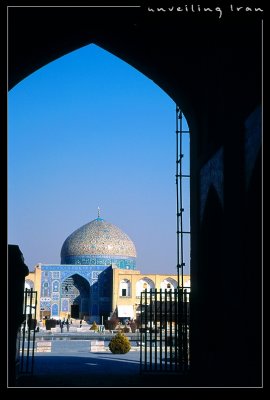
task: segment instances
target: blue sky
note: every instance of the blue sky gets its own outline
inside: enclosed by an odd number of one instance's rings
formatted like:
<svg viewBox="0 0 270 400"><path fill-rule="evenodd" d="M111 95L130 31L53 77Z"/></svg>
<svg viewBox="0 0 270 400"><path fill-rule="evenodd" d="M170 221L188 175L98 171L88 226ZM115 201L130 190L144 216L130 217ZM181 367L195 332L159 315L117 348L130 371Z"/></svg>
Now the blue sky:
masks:
<svg viewBox="0 0 270 400"><path fill-rule="evenodd" d="M101 217L118 226L134 241L137 251L137 268L146 273L176 273L176 245L175 154L175 105L171 98L154 83L128 64L104 50L94 45L89 45L73 52L47 65L25 79L9 92L8 107L8 243L19 245L30 270L38 263L60 263L60 249L66 237L81 226L97 217L97 207L101 207ZM184 143L186 171L188 173L188 139ZM185 211L189 208L189 191L184 187ZM189 252L188 242L184 251Z"/></svg>

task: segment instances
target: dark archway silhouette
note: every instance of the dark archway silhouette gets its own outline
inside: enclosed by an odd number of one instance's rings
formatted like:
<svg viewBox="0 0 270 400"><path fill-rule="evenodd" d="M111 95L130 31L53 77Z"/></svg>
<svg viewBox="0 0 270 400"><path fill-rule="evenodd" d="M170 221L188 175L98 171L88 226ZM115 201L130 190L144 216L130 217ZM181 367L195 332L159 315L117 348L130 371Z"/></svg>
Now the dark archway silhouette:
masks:
<svg viewBox="0 0 270 400"><path fill-rule="evenodd" d="M262 311L263 307L262 290L262 203L261 199L262 187L261 171L262 167L262 149L260 148L247 189L248 193L247 201L245 209L246 216L245 223L246 233L244 245L245 247L245 259L243 275L244 297L248 312L242 316L244 329L244 341L249 344L249 351L243 351L243 359L247 366L247 377L254 386L260 381L262 372ZM258 365L255 372L254 365Z"/></svg>
<svg viewBox="0 0 270 400"><path fill-rule="evenodd" d="M192 349L195 353L194 358L195 363L200 358L199 364L203 363L205 367L200 373L200 378L203 385L207 385L211 382L217 384L220 377L222 383L222 375L226 369L224 365L221 367L215 364L215 354L226 347L225 327L226 303L226 296L230 296L229 289L229 283L224 280L226 269L224 265L224 211L215 188L212 184L209 189L204 211L201 227L201 238L199 255L198 284L196 295L196 306L198 307L200 318L199 325L204 326L203 330L197 331L195 326L192 335L196 335L198 348Z"/></svg>
<svg viewBox="0 0 270 400"><path fill-rule="evenodd" d="M260 164L256 169L256 180L252 179L249 190L245 191L244 143L243 139L245 122L251 114L261 103L261 72L262 14L224 16L221 21L211 17L205 20L200 16L187 16L179 20L179 15L147 14L147 8L135 10L98 10L79 8L15 8L9 9L9 84L10 89L32 72L61 56L89 43L94 43L129 63L155 82L181 107L187 119L191 134L191 269L192 281L191 312L191 327L194 335L191 343L193 370L192 382L194 386L202 384L201 373L207 378L208 384L214 384L223 379L223 386L237 385L244 386L261 385L260 368L260 358L253 355L260 347L260 320L253 324L250 338L256 342L249 343L245 331L251 327L242 323L250 319L250 311L247 299L246 279L251 283L254 272L261 269L261 234L260 223L261 217ZM200 227L200 170L222 145L224 152L224 208L222 212L214 191L210 188L208 200L214 207L206 205L204 223ZM200 294L204 304L209 306L209 294L213 288L215 297L214 310L224 310L222 318L216 314L215 326L218 333L225 325L225 339L218 342L213 336L204 342L200 334L205 338L207 326L201 314L203 306L200 302ZM220 271L215 270L215 260L223 264L218 248L226 251L226 264ZM260 273L254 279L258 297L261 289ZM249 363L242 355L249 352L251 345L254 349ZM255 301L253 314L259 315L261 308ZM230 292L230 282L234 282L234 293ZM208 342L211 348L201 349ZM215 369L213 377L208 373ZM214 253L209 255L206 249Z"/></svg>

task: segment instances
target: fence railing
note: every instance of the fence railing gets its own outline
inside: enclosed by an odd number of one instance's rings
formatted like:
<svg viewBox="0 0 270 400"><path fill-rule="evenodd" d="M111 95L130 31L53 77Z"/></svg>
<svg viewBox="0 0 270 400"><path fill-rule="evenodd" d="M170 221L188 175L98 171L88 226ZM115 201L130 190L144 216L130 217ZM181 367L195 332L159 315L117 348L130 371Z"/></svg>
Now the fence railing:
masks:
<svg viewBox="0 0 270 400"><path fill-rule="evenodd" d="M188 370L190 365L189 346L189 336L190 322L189 310L190 288L169 290L168 289L157 291L157 289L148 291L141 292L140 309L141 314L140 323L140 369L141 373L154 371L167 372L184 372Z"/></svg>
<svg viewBox="0 0 270 400"><path fill-rule="evenodd" d="M37 299L37 292L32 289L25 289L24 294L24 320L22 324L21 332L20 345L20 363L19 374L33 374L34 364L35 338L36 327L37 323L36 317Z"/></svg>

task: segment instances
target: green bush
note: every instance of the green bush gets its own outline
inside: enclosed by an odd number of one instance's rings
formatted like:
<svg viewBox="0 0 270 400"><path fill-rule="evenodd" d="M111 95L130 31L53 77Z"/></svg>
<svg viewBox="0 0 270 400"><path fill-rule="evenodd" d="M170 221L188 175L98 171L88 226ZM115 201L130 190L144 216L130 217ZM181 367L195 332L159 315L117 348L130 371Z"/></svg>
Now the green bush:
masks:
<svg viewBox="0 0 270 400"><path fill-rule="evenodd" d="M98 326L95 321L94 321L92 325L89 329L90 330L98 331Z"/></svg>
<svg viewBox="0 0 270 400"><path fill-rule="evenodd" d="M119 332L118 332L109 343L109 347L110 351L114 354L124 354L130 351L131 347L129 340L123 333Z"/></svg>

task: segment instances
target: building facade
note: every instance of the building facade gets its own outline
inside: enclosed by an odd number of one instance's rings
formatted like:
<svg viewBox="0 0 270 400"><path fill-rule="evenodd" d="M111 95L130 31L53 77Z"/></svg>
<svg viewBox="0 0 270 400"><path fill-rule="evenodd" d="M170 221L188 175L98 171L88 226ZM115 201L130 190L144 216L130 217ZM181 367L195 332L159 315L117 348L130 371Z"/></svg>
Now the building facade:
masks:
<svg viewBox="0 0 270 400"><path fill-rule="evenodd" d="M120 228L102 219L98 214L98 218L82 226L67 237L63 244L61 251L61 264L37 264L34 271L29 273L25 281L25 287L37 290L37 316L41 319L45 317L57 319L67 317L84 319L99 322L116 312L119 318L136 318L136 310L139 304L141 291L153 289L173 289L177 287L177 275L142 274L136 268L136 248L131 239ZM184 278L184 286L190 286L190 278L188 274Z"/></svg>
<svg viewBox="0 0 270 400"><path fill-rule="evenodd" d="M157 291L172 290L177 289L177 275L155 274L142 274L139 270L127 271L116 268L113 265L112 270L112 281L113 285L112 300L112 310L116 311L118 318L125 318L134 319L138 317L141 293L146 290L148 291L157 289ZM184 287L190 288L190 275L184 275Z"/></svg>

